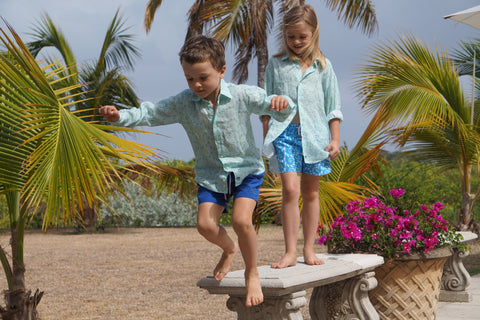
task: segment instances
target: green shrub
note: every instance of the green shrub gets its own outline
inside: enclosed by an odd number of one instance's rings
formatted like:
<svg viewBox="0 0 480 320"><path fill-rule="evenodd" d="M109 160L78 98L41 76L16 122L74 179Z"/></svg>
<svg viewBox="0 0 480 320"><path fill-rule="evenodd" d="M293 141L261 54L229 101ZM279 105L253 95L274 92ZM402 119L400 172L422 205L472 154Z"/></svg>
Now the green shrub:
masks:
<svg viewBox="0 0 480 320"><path fill-rule="evenodd" d="M99 210L99 215L102 225L107 226L113 225L143 227L174 226L192 226L196 225L196 215L197 201L195 197L181 197L175 193L165 194L161 192L158 197L156 192L152 192L153 195L147 196L142 188L137 184L131 181L122 182L124 195L116 190L107 200L108 206L104 203Z"/></svg>

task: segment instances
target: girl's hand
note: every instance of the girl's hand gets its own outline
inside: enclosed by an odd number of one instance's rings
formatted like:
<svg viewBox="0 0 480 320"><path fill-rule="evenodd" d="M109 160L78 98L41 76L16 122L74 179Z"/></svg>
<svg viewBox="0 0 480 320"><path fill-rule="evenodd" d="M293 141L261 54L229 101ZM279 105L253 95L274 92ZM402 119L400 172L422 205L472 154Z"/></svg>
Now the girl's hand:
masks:
<svg viewBox="0 0 480 320"><path fill-rule="evenodd" d="M120 118L119 112L118 111L115 106L109 105L105 106L103 106L99 108L99 113L104 116L105 119L110 122L115 122L119 120Z"/></svg>
<svg viewBox="0 0 480 320"><path fill-rule="evenodd" d="M340 152L340 150L339 143L336 141L331 141L330 143L325 150L328 152L329 152L329 157L331 160L335 160L338 156Z"/></svg>
<svg viewBox="0 0 480 320"><path fill-rule="evenodd" d="M271 100L270 109L280 112L287 108L289 104L288 100L285 98L281 96L274 96Z"/></svg>

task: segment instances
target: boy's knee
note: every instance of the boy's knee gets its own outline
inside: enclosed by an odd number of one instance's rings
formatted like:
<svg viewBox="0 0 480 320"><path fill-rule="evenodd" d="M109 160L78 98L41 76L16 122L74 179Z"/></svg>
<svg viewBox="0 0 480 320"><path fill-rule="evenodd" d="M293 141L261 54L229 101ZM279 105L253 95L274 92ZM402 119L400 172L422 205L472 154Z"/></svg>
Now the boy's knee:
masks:
<svg viewBox="0 0 480 320"><path fill-rule="evenodd" d="M241 234L249 232L253 225L251 221L252 220L242 219L232 219L232 227L236 233L237 234Z"/></svg>
<svg viewBox="0 0 480 320"><path fill-rule="evenodd" d="M206 221L198 221L197 224L197 230L200 234L204 236L210 234L215 231L215 226L213 223Z"/></svg>

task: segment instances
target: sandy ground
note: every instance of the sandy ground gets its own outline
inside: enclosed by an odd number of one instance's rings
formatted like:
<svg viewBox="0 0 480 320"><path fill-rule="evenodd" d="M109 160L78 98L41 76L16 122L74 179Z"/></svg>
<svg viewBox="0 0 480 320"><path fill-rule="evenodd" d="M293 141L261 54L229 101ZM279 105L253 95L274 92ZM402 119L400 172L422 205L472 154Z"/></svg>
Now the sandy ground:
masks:
<svg viewBox="0 0 480 320"><path fill-rule="evenodd" d="M228 310L225 305L227 297L222 295L212 295L196 286L197 281L211 273L221 255L221 251L198 234L195 228L159 228L157 229L108 229L103 233L76 234L66 231L30 232L25 237L26 284L28 289L39 289L45 293L38 307L39 314L43 320L87 320L167 319L171 320L202 319L217 320L236 319L236 314ZM259 234L259 265L270 264L282 256L284 248L281 227L261 227ZM235 258L232 269L244 269L240 253ZM8 234L1 234L0 239L1 246L8 246L9 240ZM0 277L0 284L5 285L3 273ZM228 228L229 235L236 237L232 229ZM303 242L299 241L299 253ZM305 309L305 316L308 320L308 313Z"/></svg>
<svg viewBox="0 0 480 320"><path fill-rule="evenodd" d="M66 231L30 232L25 236L26 287L33 290L37 289L46 292L38 308L42 320L125 320L132 319L141 320L166 319L173 320L202 319L215 320L236 319L236 314L228 310L225 305L227 297L222 295L211 295L196 286L198 280L211 273L221 254L219 249L202 238L194 228L160 228L156 229L108 229L103 233L92 233L76 234ZM279 259L283 253L283 237L281 227L262 226L259 233L259 265L269 264ZM233 264L232 269L243 269L242 257L238 253ZM9 245L9 234L0 234L0 244L5 247ZM477 249L469 258L480 265L480 256ZM0 279L1 286L5 287L5 280L2 272ZM309 319L307 308L303 308L304 318ZM298 249L300 254L303 243L300 239ZM235 238L232 228L228 228L229 233ZM321 252L323 247L319 246L317 251Z"/></svg>

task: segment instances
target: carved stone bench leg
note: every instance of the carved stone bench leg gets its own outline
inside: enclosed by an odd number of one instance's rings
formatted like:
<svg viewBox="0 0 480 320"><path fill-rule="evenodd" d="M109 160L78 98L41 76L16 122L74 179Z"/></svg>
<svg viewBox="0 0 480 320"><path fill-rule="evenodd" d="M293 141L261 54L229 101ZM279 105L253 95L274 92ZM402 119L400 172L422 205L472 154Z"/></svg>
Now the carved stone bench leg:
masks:
<svg viewBox="0 0 480 320"><path fill-rule="evenodd" d="M469 252L463 251L459 251L457 248L453 248L453 255L449 258L445 264L442 276L441 287L439 298L440 301L449 302L470 302L472 299L472 295L468 292L466 290L470 284L471 277L463 264L463 259L469 255Z"/></svg>
<svg viewBox="0 0 480 320"><path fill-rule="evenodd" d="M332 284L314 288L310 301L309 310L311 316L313 320L351 319L366 320L379 320L380 318L377 312L371 303L368 294L368 292L377 286L377 281L374 272L369 272L359 276Z"/></svg>
<svg viewBox="0 0 480 320"><path fill-rule="evenodd" d="M273 297L265 296L262 304L248 308L245 305L245 296L230 296L226 303L228 309L237 312L237 320L302 320L303 318L300 309L306 305L306 291L300 291L288 295L277 297Z"/></svg>

